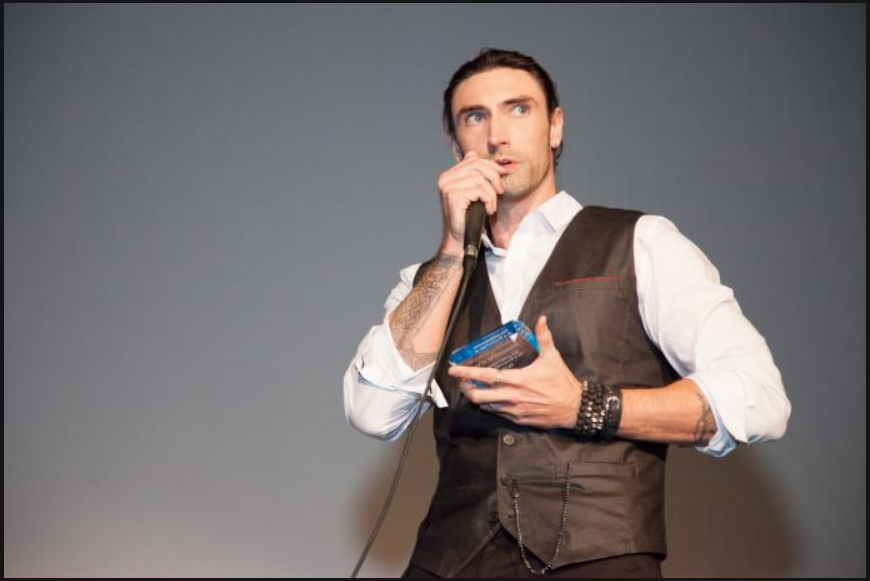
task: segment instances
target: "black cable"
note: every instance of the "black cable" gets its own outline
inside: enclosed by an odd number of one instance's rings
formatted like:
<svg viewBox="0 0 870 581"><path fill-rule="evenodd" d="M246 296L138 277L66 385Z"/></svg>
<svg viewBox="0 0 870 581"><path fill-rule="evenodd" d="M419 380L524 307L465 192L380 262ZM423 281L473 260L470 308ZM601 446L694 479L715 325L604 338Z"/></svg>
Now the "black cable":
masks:
<svg viewBox="0 0 870 581"><path fill-rule="evenodd" d="M477 262L476 256L466 254L463 260L463 275L458 293L452 307L443 341L439 350L425 388L417 405L415 416L407 430L407 435L394 478L383 508L365 547L350 577L356 578L375 540L396 491L412 439L423 411L423 404L430 395L432 381L438 369L459 312L461 303L464 299L468 284Z"/></svg>

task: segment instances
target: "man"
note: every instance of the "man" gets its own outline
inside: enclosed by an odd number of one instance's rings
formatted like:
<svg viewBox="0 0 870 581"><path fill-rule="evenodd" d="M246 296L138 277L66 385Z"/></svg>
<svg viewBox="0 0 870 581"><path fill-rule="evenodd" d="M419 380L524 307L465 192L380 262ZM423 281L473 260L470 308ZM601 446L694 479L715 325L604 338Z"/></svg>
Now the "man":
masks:
<svg viewBox="0 0 870 581"><path fill-rule="evenodd" d="M558 577L623 576L661 576L660 562L666 555L664 512L664 469L668 444L691 445L712 456L724 456L737 445L782 438L791 408L765 340L741 312L731 289L720 284L718 272L705 255L666 218L636 211L581 204L555 184L555 168L562 150L564 120L554 82L536 61L518 52L487 49L456 71L444 94L444 125L456 162L438 180L443 216L443 242L431 260L405 268L387 300L383 322L369 330L344 376L344 402L347 419L361 432L394 442L409 425L442 341L461 278L465 211L472 201L484 201L487 217L478 263L447 348L448 352L516 317L533 329L542 348L536 361L522 369L502 370L441 365L433 381L434 427L440 467L439 482L404 576L516 577L545 574Z"/></svg>

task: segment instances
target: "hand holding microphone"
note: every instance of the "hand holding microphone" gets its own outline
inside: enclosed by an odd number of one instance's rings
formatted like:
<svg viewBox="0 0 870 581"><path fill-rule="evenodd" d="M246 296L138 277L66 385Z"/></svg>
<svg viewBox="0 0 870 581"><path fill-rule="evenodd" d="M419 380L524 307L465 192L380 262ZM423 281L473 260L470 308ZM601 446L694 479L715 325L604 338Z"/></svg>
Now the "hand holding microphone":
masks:
<svg viewBox="0 0 870 581"><path fill-rule="evenodd" d="M440 175L438 182L444 220L444 234L441 248L442 252L459 256L465 254L467 237L469 243L473 243L475 256L483 224L484 214L493 215L497 208L497 197L504 192L500 177L510 171L491 160L480 158L476 152L470 150L461 161Z"/></svg>

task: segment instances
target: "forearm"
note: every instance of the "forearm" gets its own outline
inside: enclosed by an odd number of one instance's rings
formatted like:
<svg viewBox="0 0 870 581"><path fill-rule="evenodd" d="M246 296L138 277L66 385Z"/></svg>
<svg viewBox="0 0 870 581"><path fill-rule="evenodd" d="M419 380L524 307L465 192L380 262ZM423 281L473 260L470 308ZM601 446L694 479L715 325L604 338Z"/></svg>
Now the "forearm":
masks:
<svg viewBox="0 0 870 581"><path fill-rule="evenodd" d="M690 379L681 379L665 387L646 389L634 389L627 387L622 388L622 415L617 435L621 438L687 445L706 445L716 433L717 427L710 404L698 386Z"/></svg>
<svg viewBox="0 0 870 581"><path fill-rule="evenodd" d="M396 347L403 359L414 371L433 363L445 335L449 314L461 281L462 269L462 254L442 250L426 270L414 288L391 314L389 320L391 333Z"/></svg>

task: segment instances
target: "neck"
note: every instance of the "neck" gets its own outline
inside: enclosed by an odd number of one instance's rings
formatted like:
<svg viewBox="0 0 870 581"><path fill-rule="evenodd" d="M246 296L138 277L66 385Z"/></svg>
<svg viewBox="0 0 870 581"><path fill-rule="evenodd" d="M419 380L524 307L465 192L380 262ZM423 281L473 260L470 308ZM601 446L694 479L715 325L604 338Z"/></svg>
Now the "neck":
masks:
<svg viewBox="0 0 870 581"><path fill-rule="evenodd" d="M512 200L499 199L496 214L488 217L490 238L495 246L508 250L511 238L521 222L527 215L533 212L542 204L556 195L556 187L552 169L548 175L534 191L520 199Z"/></svg>

